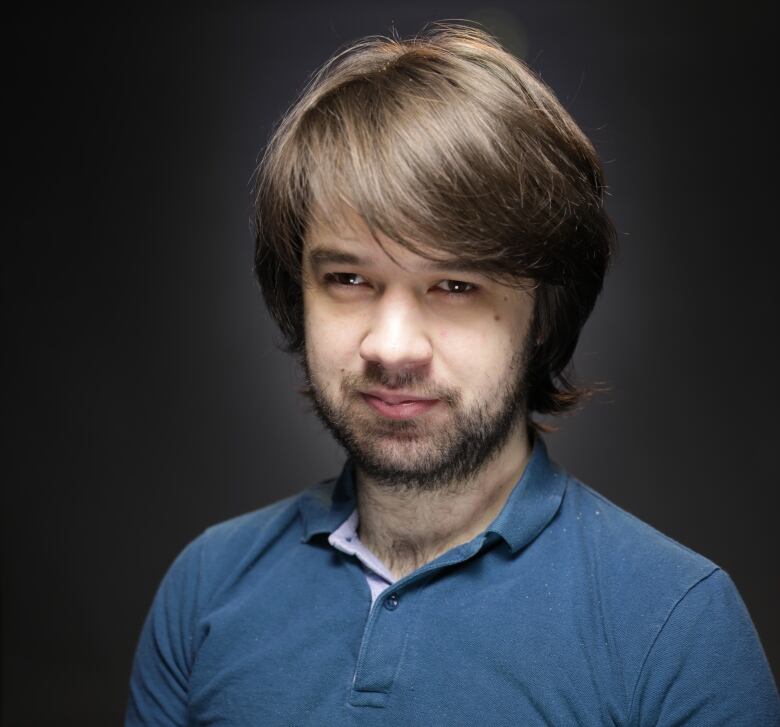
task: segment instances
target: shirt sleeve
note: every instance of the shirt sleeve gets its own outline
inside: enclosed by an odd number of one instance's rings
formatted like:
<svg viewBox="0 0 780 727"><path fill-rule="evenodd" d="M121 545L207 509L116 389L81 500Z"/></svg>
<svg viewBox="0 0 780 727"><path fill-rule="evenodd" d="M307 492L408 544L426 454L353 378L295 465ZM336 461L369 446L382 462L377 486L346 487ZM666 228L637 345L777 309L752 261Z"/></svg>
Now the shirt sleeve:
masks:
<svg viewBox="0 0 780 727"><path fill-rule="evenodd" d="M144 624L134 658L130 684L130 692L125 721L126 727L149 727L186 725L190 671L194 660L198 589L200 569L200 538L186 547L174 562L166 574L158 590Z"/></svg>
<svg viewBox="0 0 780 727"><path fill-rule="evenodd" d="M631 724L664 727L675 725L710 727L718 725L733 727L764 725L774 727L780 726L780 700L767 660L746 608L732 580L721 569L716 569L690 589L672 610L649 651L639 675L634 693Z"/></svg>

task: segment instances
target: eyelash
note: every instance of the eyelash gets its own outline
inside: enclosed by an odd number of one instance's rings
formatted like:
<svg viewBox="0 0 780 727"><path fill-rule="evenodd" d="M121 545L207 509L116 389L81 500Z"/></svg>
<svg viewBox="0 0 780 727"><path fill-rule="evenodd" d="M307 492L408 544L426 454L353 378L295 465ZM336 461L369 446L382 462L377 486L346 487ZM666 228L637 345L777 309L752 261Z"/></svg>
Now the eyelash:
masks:
<svg viewBox="0 0 780 727"><path fill-rule="evenodd" d="M438 290L447 297L462 298L469 296L477 292L478 288L475 284L460 280L454 279L445 279L436 284L434 288ZM354 283L344 281L349 278L363 277L356 273L338 273L329 273L324 276L324 281L327 286L337 286L346 288L351 287L360 287L364 283ZM467 286L467 290L463 290L459 292L449 290L439 287L443 283L456 284L460 286Z"/></svg>
<svg viewBox="0 0 780 727"><path fill-rule="evenodd" d="M453 279L448 279L439 282L436 287L448 296L463 297L475 293L477 290L477 286L469 282ZM444 289L437 287L442 283L456 284L460 286L467 286L467 290L463 290L459 292Z"/></svg>

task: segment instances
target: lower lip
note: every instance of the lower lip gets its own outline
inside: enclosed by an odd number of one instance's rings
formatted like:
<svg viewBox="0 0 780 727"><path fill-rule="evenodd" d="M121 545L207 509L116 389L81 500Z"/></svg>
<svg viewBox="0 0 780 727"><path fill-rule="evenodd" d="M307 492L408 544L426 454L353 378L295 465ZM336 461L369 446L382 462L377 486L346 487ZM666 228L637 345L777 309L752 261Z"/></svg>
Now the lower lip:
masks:
<svg viewBox="0 0 780 727"><path fill-rule="evenodd" d="M418 416L426 412L435 406L440 400L416 400L398 403L399 404L391 404L371 395L363 394L364 400L375 410L379 413L388 418L401 420L408 419Z"/></svg>

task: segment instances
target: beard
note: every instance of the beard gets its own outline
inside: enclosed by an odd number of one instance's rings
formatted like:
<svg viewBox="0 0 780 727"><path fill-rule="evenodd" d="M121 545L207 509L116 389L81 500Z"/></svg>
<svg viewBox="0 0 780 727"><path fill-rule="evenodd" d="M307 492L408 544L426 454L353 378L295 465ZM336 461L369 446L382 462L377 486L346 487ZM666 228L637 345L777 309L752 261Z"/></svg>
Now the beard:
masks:
<svg viewBox="0 0 780 727"><path fill-rule="evenodd" d="M474 480L482 468L500 452L512 433L525 420L526 362L523 352L516 353L502 379L504 383L483 400L465 407L459 390L429 384L425 376L410 370L391 374L375 362L368 364L363 375L344 374L340 382L338 396L315 380L304 351L302 363L306 384L305 394L311 401L318 417L352 459L356 466L381 486L418 491L457 490ZM401 420L384 418L370 410L359 393L376 385L413 392L418 397L440 400L436 407L448 407L449 415L447 422L427 421L425 416Z"/></svg>

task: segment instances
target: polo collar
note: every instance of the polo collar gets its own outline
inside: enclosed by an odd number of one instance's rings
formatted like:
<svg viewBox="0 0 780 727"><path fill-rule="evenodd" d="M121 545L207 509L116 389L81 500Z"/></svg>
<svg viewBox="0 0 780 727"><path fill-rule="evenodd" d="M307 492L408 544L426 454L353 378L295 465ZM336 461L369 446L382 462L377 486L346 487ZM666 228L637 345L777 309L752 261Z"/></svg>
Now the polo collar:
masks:
<svg viewBox="0 0 780 727"><path fill-rule="evenodd" d="M352 462L349 458L345 463L339 476L322 482L304 492L299 501L299 510L302 518L304 534L302 540L308 543L315 535L325 534L329 535L339 527L351 514L355 510L357 503L354 483Z"/></svg>
<svg viewBox="0 0 780 727"><path fill-rule="evenodd" d="M538 433L534 438L532 451L524 471L499 514L486 530L486 534L493 533L501 537L513 553L532 542L545 528L557 513L563 498L567 477L549 460L546 445ZM299 500L299 509L303 523L303 542L308 542L316 535L333 533L351 514L357 505L352 462L347 460L338 478L327 480L306 491Z"/></svg>
<svg viewBox="0 0 780 727"><path fill-rule="evenodd" d="M526 546L542 532L554 517L560 507L566 487L567 476L549 459L546 446L540 435L536 433L531 455L521 476L499 514L486 530L487 533L495 533L505 541L513 553Z"/></svg>

